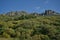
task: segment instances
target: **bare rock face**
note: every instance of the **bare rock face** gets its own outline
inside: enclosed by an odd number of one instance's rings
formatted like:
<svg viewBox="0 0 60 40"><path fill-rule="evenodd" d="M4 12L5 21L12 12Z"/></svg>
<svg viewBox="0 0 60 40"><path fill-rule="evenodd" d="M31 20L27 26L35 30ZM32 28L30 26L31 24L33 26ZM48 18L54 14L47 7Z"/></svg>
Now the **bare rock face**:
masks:
<svg viewBox="0 0 60 40"><path fill-rule="evenodd" d="M56 14L54 11L50 10L45 10L45 15L52 15Z"/></svg>
<svg viewBox="0 0 60 40"><path fill-rule="evenodd" d="M60 13L56 12L52 10L45 10L45 12L41 13L33 12L35 13L29 13L25 11L14 11L8 12L5 14L0 14L2 15L13 16L20 16L25 15L23 16L29 15L40 16L51 16L56 15L60 15Z"/></svg>
<svg viewBox="0 0 60 40"><path fill-rule="evenodd" d="M20 16L23 15L27 15L27 12L23 11L16 11L14 12L15 11L6 13L6 15L11 16L18 16L16 15Z"/></svg>

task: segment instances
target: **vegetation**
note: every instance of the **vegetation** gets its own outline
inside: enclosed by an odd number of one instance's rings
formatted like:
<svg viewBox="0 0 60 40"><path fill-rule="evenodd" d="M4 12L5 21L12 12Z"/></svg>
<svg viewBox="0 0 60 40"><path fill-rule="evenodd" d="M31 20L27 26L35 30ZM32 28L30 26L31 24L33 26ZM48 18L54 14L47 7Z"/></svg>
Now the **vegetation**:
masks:
<svg viewBox="0 0 60 40"><path fill-rule="evenodd" d="M0 40L60 40L60 16L58 15L57 17L56 15L50 16L43 16L39 15L38 17L38 14L26 14L25 16L23 11L22 13L24 14L19 16L17 15L12 16L10 15L11 16L7 15L3 15L5 14L0 15ZM26 13L26 12L25 11L25 13ZM16 14L16 13L15 12L15 14Z"/></svg>

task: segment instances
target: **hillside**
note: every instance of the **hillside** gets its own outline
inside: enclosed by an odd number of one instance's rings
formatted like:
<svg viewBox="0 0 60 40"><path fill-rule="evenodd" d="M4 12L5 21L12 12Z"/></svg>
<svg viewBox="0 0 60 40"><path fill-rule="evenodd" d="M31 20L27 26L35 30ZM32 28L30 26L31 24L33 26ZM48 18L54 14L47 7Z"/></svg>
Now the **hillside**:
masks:
<svg viewBox="0 0 60 40"><path fill-rule="evenodd" d="M0 40L60 40L60 14L54 11L48 10L46 11L44 11L46 12L41 14L37 13L29 13L24 11L16 12L18 11L14 12L9 12L5 14L0 14Z"/></svg>

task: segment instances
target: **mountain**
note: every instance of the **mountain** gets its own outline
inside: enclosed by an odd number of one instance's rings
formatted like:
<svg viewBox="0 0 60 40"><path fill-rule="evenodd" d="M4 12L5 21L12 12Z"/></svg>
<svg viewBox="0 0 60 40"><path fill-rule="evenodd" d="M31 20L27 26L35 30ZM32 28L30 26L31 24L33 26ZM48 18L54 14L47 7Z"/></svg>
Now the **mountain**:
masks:
<svg viewBox="0 0 60 40"><path fill-rule="evenodd" d="M60 14L54 11L50 10L46 10L44 13L40 13L34 12L35 13L30 13L23 11L13 11L15 12L11 11L13 12L8 12L5 14L0 14L0 40L60 40ZM57 13L57 17L56 15Z"/></svg>
<svg viewBox="0 0 60 40"><path fill-rule="evenodd" d="M28 15L28 13L24 11L17 11L13 12L14 11L10 12L9 12L4 15L13 16L17 16L20 15L18 16L24 15Z"/></svg>
<svg viewBox="0 0 60 40"><path fill-rule="evenodd" d="M49 16L56 15L60 15L60 13L50 10L45 10L45 12L41 14L44 15Z"/></svg>
<svg viewBox="0 0 60 40"><path fill-rule="evenodd" d="M14 11L8 12L4 14L1 15L13 16L17 16L26 15L33 15L37 16L41 15L39 16L44 15L48 16L55 15L60 15L60 13L50 10L45 10L45 12L43 13L39 13L35 12L33 13L29 13L25 11Z"/></svg>
<svg viewBox="0 0 60 40"><path fill-rule="evenodd" d="M45 10L45 15L57 15L58 13L54 11L50 10Z"/></svg>

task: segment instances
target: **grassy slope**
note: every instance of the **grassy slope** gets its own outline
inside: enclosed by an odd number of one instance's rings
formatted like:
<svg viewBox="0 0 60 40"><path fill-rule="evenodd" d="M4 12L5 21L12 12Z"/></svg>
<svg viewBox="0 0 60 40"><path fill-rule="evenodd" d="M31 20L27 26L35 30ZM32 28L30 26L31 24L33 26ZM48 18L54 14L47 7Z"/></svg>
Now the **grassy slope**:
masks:
<svg viewBox="0 0 60 40"><path fill-rule="evenodd" d="M26 19L25 20L9 21L7 22L2 21L2 20L0 21L0 25L3 25L3 29L4 31L3 31L3 34L1 35L1 37L6 37L6 38L10 38L11 36L10 35L13 35L16 34L16 37L19 37L19 35L17 34L22 31L27 33L31 38L32 32L34 32L35 30L38 30L38 28L41 26L43 27L44 26L44 28L48 29L51 34L51 36L56 32L56 33L59 33L60 32L60 16L40 16L36 18ZM37 32L33 34L33 36L32 37L34 37L35 36L35 34L39 34L39 35L43 34L43 35L47 35L48 37L49 33L42 33L42 32L38 33ZM43 31L46 31L42 29ZM15 32L18 32L18 33L15 33ZM49 38L52 38L49 36ZM11 30L9 30L10 28ZM8 30L8 32L6 32ZM6 33L5 35L4 33ZM20 36L22 35L20 34ZM9 34L9 33L11 33ZM52 33L54 33L52 34ZM5 28L4 27L5 27ZM6 28L6 29L5 28ZM4 29L5 29L5 30ZM57 32L56 32L57 31ZM60 35L60 34L59 34ZM8 40L8 39L7 40ZM34 40L34 39L33 40Z"/></svg>

